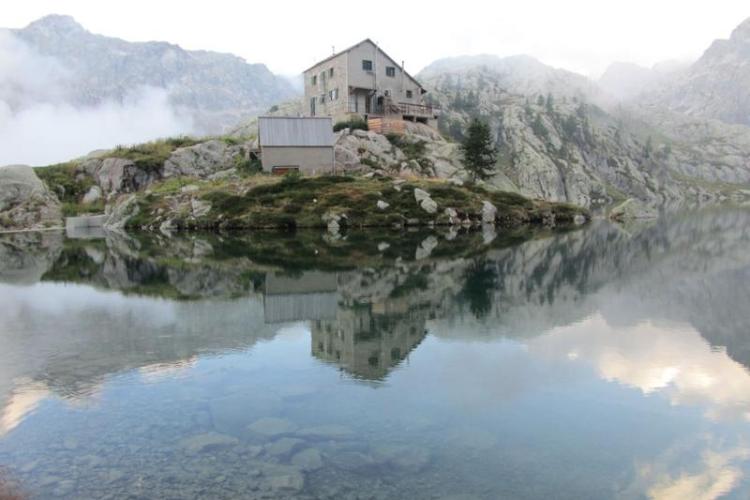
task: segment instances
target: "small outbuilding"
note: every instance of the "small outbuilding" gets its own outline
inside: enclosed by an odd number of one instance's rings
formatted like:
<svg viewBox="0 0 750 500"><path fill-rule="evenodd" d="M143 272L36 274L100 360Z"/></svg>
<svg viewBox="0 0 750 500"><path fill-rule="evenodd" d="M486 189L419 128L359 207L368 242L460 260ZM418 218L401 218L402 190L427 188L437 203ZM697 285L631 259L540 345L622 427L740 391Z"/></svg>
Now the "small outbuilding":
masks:
<svg viewBox="0 0 750 500"><path fill-rule="evenodd" d="M259 143L262 166L264 171L276 174L282 175L290 171L298 171L306 175L325 174L330 174L334 172L334 136L332 119L328 117L259 117Z"/></svg>

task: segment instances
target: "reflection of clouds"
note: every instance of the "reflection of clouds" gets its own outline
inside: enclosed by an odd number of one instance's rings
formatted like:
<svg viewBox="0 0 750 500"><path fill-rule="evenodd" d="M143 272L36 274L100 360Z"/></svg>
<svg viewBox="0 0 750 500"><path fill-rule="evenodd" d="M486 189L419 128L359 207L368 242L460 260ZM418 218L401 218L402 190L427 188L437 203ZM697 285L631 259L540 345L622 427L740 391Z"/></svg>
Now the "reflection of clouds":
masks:
<svg viewBox="0 0 750 500"><path fill-rule="evenodd" d="M50 392L43 383L26 381L19 384L9 397L0 414L0 437L6 435L15 428L30 414L37 408L40 403L50 395Z"/></svg>
<svg viewBox="0 0 750 500"><path fill-rule="evenodd" d="M706 469L696 474L682 474L675 478L665 478L648 491L649 497L657 500L681 500L685 499L704 500L712 500L720 497L732 490L742 477L742 470L732 462L737 459L747 459L749 450L743 448L734 450L730 453L724 454L708 451L704 453L703 460Z"/></svg>
<svg viewBox="0 0 750 500"><path fill-rule="evenodd" d="M736 489L743 478L744 463L750 458L750 449L742 445L726 448L708 438L709 443L700 442L695 444L704 447L702 452L688 455L685 450L669 450L652 463L638 466L635 486L638 491L647 491L648 497L654 500L713 500L721 497ZM698 462L692 466L683 463L686 456L695 456ZM677 468L677 472L670 470Z"/></svg>
<svg viewBox="0 0 750 500"><path fill-rule="evenodd" d="M4 285L0 285L0 299L3 305L3 314L0 318L0 329L19 318L32 318L38 315L48 318L57 316L68 317L84 314L88 315L101 313L116 316L125 314L134 319L143 318L153 327L155 322L164 325L175 322L176 315L172 302L146 297L127 296L117 292L106 292L84 285L52 283L38 283L32 286L23 287Z"/></svg>
<svg viewBox="0 0 750 500"><path fill-rule="evenodd" d="M668 325L645 321L633 326L613 327L598 313L576 324L553 329L548 333L529 342L530 351L541 355L591 363L603 378L637 388L646 394L665 393L673 405L700 405L706 408L706 416L712 419L727 418L742 418L750 420L750 373L740 364L731 359L723 350L713 350L697 331L686 325Z"/></svg>

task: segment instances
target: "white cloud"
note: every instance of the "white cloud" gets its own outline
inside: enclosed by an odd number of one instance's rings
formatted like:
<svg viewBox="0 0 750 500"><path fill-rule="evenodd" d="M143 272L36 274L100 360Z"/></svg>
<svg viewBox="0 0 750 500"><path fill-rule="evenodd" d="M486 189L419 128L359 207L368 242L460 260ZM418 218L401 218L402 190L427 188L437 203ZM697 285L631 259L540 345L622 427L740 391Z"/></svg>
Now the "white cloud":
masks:
<svg viewBox="0 0 750 500"><path fill-rule="evenodd" d="M110 3L81 0L66 0L63 7L58 0L29 0L0 7L2 23L12 27L22 27L38 17L54 12L72 15L91 31L132 40L166 40L193 49L215 50L237 54L252 62L263 62L276 72L287 74L298 73L321 57L330 54L332 46L341 49L366 37L375 39L396 58L406 60L407 68L415 72L439 57L483 53L505 55L528 53L550 64L597 75L613 60L623 60L648 65L660 60L698 56L716 38L727 37L733 28L750 15L746 0L723 0L717 3L701 2L634 0L627 2L529 0L525 2L488 2L481 0L467 0L459 4L409 2L381 0L374 18L370 5L349 5L346 9L326 8L317 3L300 0L240 4L230 0L215 0L209 10L204 3L193 0L182 1L177 16L171 3L135 0L114 8ZM383 22L369 21L379 16Z"/></svg>

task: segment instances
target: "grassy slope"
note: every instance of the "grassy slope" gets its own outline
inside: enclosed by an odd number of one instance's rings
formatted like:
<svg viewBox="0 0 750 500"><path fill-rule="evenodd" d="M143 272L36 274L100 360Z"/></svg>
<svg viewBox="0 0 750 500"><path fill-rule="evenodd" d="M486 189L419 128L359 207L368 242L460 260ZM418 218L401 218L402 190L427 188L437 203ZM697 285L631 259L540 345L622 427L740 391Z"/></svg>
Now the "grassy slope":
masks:
<svg viewBox="0 0 750 500"><path fill-rule="evenodd" d="M390 178L377 178L373 179L337 176L275 178L266 176L255 176L234 183L196 182L198 190L190 195L211 204L211 210L203 217L193 218L189 210L174 213L175 200L181 197L179 186L185 182L171 181L154 187L149 194L139 194L140 213L129 222L130 227L158 227L163 221L161 214L167 213L177 227L183 229L238 229L284 227L324 227L323 216L328 213L345 214L348 227L374 227L378 226L444 224L448 223L448 217L442 212L449 207L455 209L462 219L481 220L483 200L489 201L497 207L500 222L506 225L539 222L553 213L558 222L570 222L576 214L584 214L585 210L568 205L529 200L519 195L501 192L489 192L474 186L461 187L439 180L415 179L402 184L399 191ZM421 188L429 193L438 206L438 214L429 214L418 205L414 196L414 188ZM385 201L390 206L383 210L376 208L378 200Z"/></svg>

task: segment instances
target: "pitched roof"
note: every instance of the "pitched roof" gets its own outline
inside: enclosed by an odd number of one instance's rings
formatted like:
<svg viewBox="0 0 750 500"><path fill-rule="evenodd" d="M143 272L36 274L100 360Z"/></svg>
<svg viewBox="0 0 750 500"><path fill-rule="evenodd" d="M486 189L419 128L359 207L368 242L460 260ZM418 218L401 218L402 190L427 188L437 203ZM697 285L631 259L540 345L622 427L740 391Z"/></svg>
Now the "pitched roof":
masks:
<svg viewBox="0 0 750 500"><path fill-rule="evenodd" d="M259 134L261 146L293 146L302 147L306 146L333 147L334 141L332 118L328 117L259 117Z"/></svg>
<svg viewBox="0 0 750 500"><path fill-rule="evenodd" d="M398 66L398 63L392 58L384 51L374 42L369 38L367 38L359 42L320 61L311 66L302 72L303 74L310 70L335 58L350 51L355 48L364 43L369 43L376 47L379 51L395 65ZM422 88L424 88L419 82L419 81L406 71L404 69L404 74Z"/></svg>

